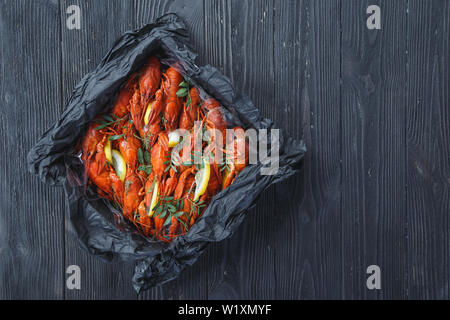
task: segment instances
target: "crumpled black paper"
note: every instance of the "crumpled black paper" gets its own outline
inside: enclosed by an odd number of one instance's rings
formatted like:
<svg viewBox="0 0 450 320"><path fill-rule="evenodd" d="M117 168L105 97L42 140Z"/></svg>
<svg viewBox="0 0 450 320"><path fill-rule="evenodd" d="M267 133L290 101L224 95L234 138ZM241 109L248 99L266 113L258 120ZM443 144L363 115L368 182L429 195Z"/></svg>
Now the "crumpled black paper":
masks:
<svg viewBox="0 0 450 320"><path fill-rule="evenodd" d="M110 260L114 254L124 259L133 259L138 261L133 278L133 286L139 292L176 278L185 267L194 263L202 253L208 243L222 240L228 237L238 228L249 209L253 207L260 194L271 185L289 177L299 170L306 148L304 142L284 137L280 132L279 171L273 175L260 175L260 169L265 165L260 162L245 168L232 185L215 196L201 218L195 223L186 235L178 237L169 244L152 241L138 234L134 228L123 219L118 211L108 202L90 193L82 163L76 150L77 143L84 134L89 123L99 114L108 111L112 106L119 90L131 74L140 69L149 56L156 55L166 64L178 63L178 67L185 77L202 89L202 94L212 96L221 103L229 122L247 128L272 129L272 121L262 118L259 111L248 98L237 96L228 78L209 65L199 67L195 65L196 55L188 47L188 34L184 24L175 14L168 14L161 17L154 23L126 33L118 39L96 69L85 76L75 88L64 112L56 123L47 130L28 154L28 165L30 172L38 175L42 181L55 185L63 185L67 199L66 204L73 227L79 238L81 245L91 253Z"/></svg>

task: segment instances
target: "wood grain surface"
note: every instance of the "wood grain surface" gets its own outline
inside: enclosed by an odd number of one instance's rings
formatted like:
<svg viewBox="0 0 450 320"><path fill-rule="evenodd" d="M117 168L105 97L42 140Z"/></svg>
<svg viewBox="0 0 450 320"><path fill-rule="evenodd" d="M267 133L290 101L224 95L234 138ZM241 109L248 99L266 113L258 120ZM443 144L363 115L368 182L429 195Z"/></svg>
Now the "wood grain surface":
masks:
<svg viewBox="0 0 450 320"><path fill-rule="evenodd" d="M365 1L343 1L342 13L342 160L343 178L342 183L343 261L344 284L343 291L345 298L405 298L407 293L405 278L407 273L406 264L406 204L405 189L406 173L405 164L406 156L405 133L407 58L406 46L407 20L407 1L386 1L383 5L383 25L381 30L368 30L361 16L368 6L377 2ZM379 265L382 271L383 290L370 291L365 287L366 269L370 265Z"/></svg>
<svg viewBox="0 0 450 320"><path fill-rule="evenodd" d="M449 299L449 226L450 200L450 150L449 140L450 134L449 91L450 87L449 70L450 53L449 40L449 27L450 9L448 1L433 1L427 2L410 0L408 30L408 76L406 120L407 160L407 187L406 191L408 220L407 237L407 252L409 296L415 299Z"/></svg>
<svg viewBox="0 0 450 320"><path fill-rule="evenodd" d="M10 1L0 1L1 63L1 83L0 132L2 137L0 162L1 166L0 193L1 210L0 221L0 267L1 273L0 288L0 299L20 299L62 299L65 279L63 266L64 260L64 198L62 189L49 187L43 184L27 172L26 157L29 150L44 130L57 120L62 109L60 64L61 50L59 43L59 10L58 3L45 1L17 1L12 7ZM31 21L39 21L39 27L37 28Z"/></svg>
<svg viewBox="0 0 450 320"><path fill-rule="evenodd" d="M0 102L0 133L3 138L0 147L0 299L423 299L449 299L450 259L449 215L450 211L450 77L450 3L444 0L189 0L58 0L14 1L0 0L0 55L1 67ZM263 114L292 137L305 139L308 149L301 173L267 190L236 233L225 241L210 245L195 265L186 269L176 280L138 295L130 285L135 263L120 261L105 262L81 249L70 225L62 189L45 185L26 171L26 154L42 133L60 116L75 84L97 65L116 39L127 30L138 28L169 12L176 12L185 21L191 35L193 50L199 53L198 65L211 64L228 76L238 92L248 95ZM66 289L66 267L77 264L82 270L81 290ZM80 31L66 28L67 6L80 5L82 17ZM381 266L382 290L367 290L368 265ZM366 9L370 4L381 7L381 30L368 30Z"/></svg>

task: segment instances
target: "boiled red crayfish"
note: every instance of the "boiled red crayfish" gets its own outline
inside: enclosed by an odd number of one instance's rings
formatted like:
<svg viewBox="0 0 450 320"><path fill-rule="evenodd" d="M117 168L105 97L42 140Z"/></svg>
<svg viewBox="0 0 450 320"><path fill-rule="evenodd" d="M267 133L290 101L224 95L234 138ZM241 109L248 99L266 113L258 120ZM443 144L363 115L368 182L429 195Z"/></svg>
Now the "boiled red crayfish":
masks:
<svg viewBox="0 0 450 320"><path fill-rule="evenodd" d="M188 84L174 66L170 66L164 71L157 57L151 57L140 71L132 75L120 91L110 113L98 117L90 124L82 141L82 158L88 179L96 186L100 196L116 203L122 211L124 217L135 225L144 235L168 242L188 231L204 212L212 198L221 190L229 186L248 163L248 146L243 129L238 127L232 129L231 138L227 138L227 123L219 103L213 99L202 100L198 89ZM212 131L206 141L201 140L199 146L203 154L198 155L194 145L195 137L202 137L205 130ZM181 156L175 157L173 150L177 144L183 145ZM183 140L177 134L177 129L182 129L187 134ZM228 143L232 148L224 147L223 143ZM216 160L225 159L225 163Z"/></svg>

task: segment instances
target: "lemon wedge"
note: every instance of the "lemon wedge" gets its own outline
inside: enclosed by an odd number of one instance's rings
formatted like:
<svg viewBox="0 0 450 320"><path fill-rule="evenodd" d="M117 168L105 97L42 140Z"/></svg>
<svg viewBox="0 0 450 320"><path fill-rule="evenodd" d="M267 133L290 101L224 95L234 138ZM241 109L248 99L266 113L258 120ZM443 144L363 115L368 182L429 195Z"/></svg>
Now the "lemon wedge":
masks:
<svg viewBox="0 0 450 320"><path fill-rule="evenodd" d="M154 101L152 101L148 104L144 117L144 121L145 125L148 125L149 121L149 118L150 114Z"/></svg>
<svg viewBox="0 0 450 320"><path fill-rule="evenodd" d="M204 159L203 160L203 165L201 169L196 173L195 177L196 187L194 195L194 201L198 200L200 196L204 194L206 191L210 177L210 165L208 161Z"/></svg>
<svg viewBox="0 0 450 320"><path fill-rule="evenodd" d="M158 202L159 194L159 185L157 181L156 181L154 185L152 197L150 205L148 212L148 214L151 218L153 216L157 202Z"/></svg>
<svg viewBox="0 0 450 320"><path fill-rule="evenodd" d="M124 159L120 152L114 149L113 148L111 152L112 156L112 164L117 174L117 175L122 182L125 180L126 172L126 164Z"/></svg>
<svg viewBox="0 0 450 320"><path fill-rule="evenodd" d="M109 163L112 163L111 145L111 141L109 140L108 140L105 145L104 150L105 155L106 159Z"/></svg>
<svg viewBox="0 0 450 320"><path fill-rule="evenodd" d="M179 130L174 130L176 131L169 132L168 136L169 140L168 146L171 147L171 148L176 146L180 141L181 136L180 135L178 131Z"/></svg>

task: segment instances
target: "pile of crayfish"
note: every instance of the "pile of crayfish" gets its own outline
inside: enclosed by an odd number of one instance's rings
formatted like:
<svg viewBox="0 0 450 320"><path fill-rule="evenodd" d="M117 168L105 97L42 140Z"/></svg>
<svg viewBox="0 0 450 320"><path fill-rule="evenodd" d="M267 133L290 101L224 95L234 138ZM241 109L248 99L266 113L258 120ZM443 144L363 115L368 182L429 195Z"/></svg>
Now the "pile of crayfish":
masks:
<svg viewBox="0 0 450 320"><path fill-rule="evenodd" d="M176 70L175 66L165 66L155 57L150 57L141 70L131 75L119 92L110 112L97 116L89 126L85 135L81 142L81 157L89 181L95 185L99 196L108 199L121 211L124 218L132 223L144 235L161 241L170 242L176 237L185 234L202 215L213 197L220 191L231 185L236 177L248 165L248 146L243 129L239 127L229 128L219 102L211 98L201 99L199 89L192 85ZM196 137L200 137L200 143L196 142Z"/></svg>

